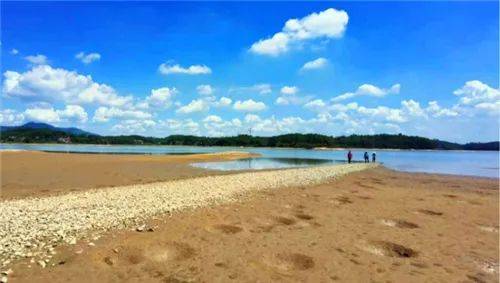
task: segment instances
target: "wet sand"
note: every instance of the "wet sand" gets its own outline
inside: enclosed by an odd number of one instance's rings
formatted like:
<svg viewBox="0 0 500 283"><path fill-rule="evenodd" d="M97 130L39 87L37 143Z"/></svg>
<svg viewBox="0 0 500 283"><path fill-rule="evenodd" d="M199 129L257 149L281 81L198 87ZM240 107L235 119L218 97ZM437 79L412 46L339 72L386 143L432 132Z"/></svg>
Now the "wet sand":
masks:
<svg viewBox="0 0 500 283"><path fill-rule="evenodd" d="M50 195L93 188L129 185L181 179L198 176L217 175L227 174L227 172L211 171L188 166L193 162L224 160L231 160L253 156L247 153L207 154L181 155L124 155L90 154L53 153L29 151L7 152L0 152L1 180L0 199L5 199L31 197Z"/></svg>
<svg viewBox="0 0 500 283"><path fill-rule="evenodd" d="M463 282L498 282L499 209L498 180L396 172L382 168L377 168L355 173L318 185L292 187L258 192L242 197L240 202L201 208L157 217L139 228L110 232L102 238L82 240L76 244L57 247L48 266L44 268L27 260L12 264L8 282L272 282Z"/></svg>

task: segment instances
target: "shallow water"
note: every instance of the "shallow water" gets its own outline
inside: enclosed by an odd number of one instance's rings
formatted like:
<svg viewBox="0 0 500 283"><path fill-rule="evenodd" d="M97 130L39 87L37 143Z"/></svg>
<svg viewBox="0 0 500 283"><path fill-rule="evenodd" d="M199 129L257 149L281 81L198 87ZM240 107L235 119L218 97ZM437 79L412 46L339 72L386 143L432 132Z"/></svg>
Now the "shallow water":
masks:
<svg viewBox="0 0 500 283"><path fill-rule="evenodd" d="M377 150L377 161L381 162L386 166L396 170L414 172L423 172L478 176L499 178L499 153L494 151L423 151L401 150ZM313 159L330 160L333 164L339 160L345 160L347 150L314 150L279 148L226 147L165 146L97 145L36 144L0 144L0 150L14 149L19 150L34 150L68 152L140 154L173 154L208 153L226 151L243 151L260 154L266 158L285 158L298 160L303 159ZM253 168L245 168L244 162L229 161L229 165L221 165L217 162L210 162L214 165L202 165L208 168L216 169L221 166L226 168L231 167L249 169L260 169L264 166L273 166L265 168L279 168L298 167L294 164L267 159L263 160L251 162ZM353 150L354 160L361 160L364 150ZM301 161L300 166L311 166ZM370 156L373 150L369 150Z"/></svg>
<svg viewBox="0 0 500 283"><path fill-rule="evenodd" d="M293 158L272 158L262 157L260 158L247 158L238 160L217 162L209 162L193 163L192 166L213 170L221 170L225 171L238 170L252 170L273 169L286 168L307 167L321 165L344 163L342 162L326 159Z"/></svg>

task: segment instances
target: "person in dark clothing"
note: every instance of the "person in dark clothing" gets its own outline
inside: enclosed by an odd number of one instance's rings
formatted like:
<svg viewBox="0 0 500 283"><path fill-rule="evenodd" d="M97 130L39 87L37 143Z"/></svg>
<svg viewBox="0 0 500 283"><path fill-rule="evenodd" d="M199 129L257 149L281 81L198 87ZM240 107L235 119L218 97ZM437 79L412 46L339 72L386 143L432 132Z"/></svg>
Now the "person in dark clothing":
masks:
<svg viewBox="0 0 500 283"><path fill-rule="evenodd" d="M353 156L351 151L349 150L347 155L348 161L348 163L351 163L352 159Z"/></svg>
<svg viewBox="0 0 500 283"><path fill-rule="evenodd" d="M364 155L364 159L365 163L369 163L369 156L368 152L365 152Z"/></svg>
<svg viewBox="0 0 500 283"><path fill-rule="evenodd" d="M376 162L376 154L374 151L372 154L372 162Z"/></svg>

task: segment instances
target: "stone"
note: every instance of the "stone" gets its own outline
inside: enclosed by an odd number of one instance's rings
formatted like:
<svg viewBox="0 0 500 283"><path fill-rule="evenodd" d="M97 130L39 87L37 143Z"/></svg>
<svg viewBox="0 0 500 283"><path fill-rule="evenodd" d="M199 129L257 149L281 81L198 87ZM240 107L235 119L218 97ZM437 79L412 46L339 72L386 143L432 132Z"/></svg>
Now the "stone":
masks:
<svg viewBox="0 0 500 283"><path fill-rule="evenodd" d="M39 265L43 268L47 267L46 266L46 262L42 260L41 260L37 262L38 264Z"/></svg>

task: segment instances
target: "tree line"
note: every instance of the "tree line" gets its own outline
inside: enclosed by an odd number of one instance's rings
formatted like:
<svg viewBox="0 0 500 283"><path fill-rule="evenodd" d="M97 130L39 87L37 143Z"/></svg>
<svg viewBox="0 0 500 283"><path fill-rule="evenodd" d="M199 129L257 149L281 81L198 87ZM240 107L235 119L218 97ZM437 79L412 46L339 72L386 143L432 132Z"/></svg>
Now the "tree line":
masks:
<svg viewBox="0 0 500 283"><path fill-rule="evenodd" d="M256 147L280 147L303 148L332 147L355 148L408 149L434 149L457 150L499 150L499 142L460 144L422 137L399 134L393 135L388 134L340 136L336 137L317 134L301 134L297 133L266 137L246 135L242 135L223 137L208 137L188 135L171 135L163 138L155 137L146 137L138 135L104 136L91 134L85 135L70 134L66 132L48 129L11 129L0 132L0 142L5 143L60 143L91 144L116 145L175 145L198 146L233 146Z"/></svg>

